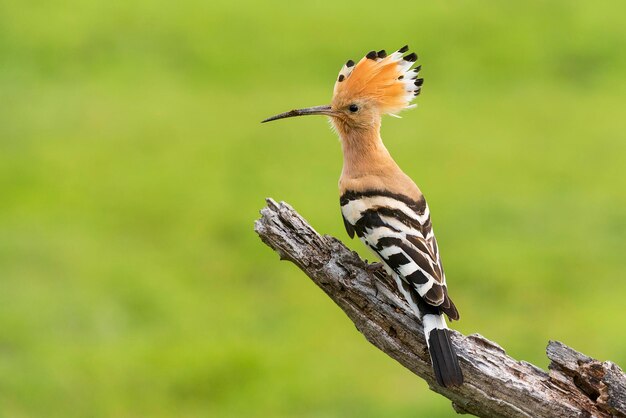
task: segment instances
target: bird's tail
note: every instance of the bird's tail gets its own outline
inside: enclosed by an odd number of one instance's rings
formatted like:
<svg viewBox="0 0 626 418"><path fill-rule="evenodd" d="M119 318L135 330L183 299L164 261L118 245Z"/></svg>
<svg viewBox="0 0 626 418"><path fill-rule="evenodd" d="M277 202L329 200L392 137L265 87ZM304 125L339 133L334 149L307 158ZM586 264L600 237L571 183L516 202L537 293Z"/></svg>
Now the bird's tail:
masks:
<svg viewBox="0 0 626 418"><path fill-rule="evenodd" d="M425 336L433 366L435 377L439 385L446 387L459 386L463 383L463 375L458 362L458 358L450 340L450 332L448 328L443 314L436 313L438 309L428 305L415 294L414 290L396 274L388 268L388 272L395 279L399 289L417 316L422 319ZM456 317L458 320L458 312Z"/></svg>
<svg viewBox="0 0 626 418"><path fill-rule="evenodd" d="M425 335L433 367L435 377L439 385L446 387L459 386L463 383L463 375L461 371L456 353L450 339L450 332L447 326L443 315L431 314L426 314L422 317Z"/></svg>

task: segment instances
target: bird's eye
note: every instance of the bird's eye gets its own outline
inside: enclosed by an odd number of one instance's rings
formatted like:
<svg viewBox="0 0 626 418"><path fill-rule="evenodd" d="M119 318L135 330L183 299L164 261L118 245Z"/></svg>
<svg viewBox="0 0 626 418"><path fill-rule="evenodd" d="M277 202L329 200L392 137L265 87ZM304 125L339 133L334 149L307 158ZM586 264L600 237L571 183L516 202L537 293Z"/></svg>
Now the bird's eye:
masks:
<svg viewBox="0 0 626 418"><path fill-rule="evenodd" d="M349 110L354 113L355 111L356 113L359 109L359 108L356 104L352 104L349 106Z"/></svg>

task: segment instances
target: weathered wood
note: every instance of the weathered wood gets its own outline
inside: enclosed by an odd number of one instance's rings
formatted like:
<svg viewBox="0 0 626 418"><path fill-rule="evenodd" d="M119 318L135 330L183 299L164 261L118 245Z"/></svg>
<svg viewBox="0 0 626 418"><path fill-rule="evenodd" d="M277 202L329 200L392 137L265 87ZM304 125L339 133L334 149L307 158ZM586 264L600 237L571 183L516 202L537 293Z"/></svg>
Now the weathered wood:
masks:
<svg viewBox="0 0 626 418"><path fill-rule="evenodd" d="M278 253L281 259L292 261L324 291L348 316L367 340L408 369L428 382L430 388L451 400L455 411L485 417L563 418L582 417L626 417L626 376L618 366L610 362L600 362L584 355L559 342L551 341L546 351L550 360L549 373L527 362L515 360L506 354L503 348L478 334L465 336L453 330L452 337L464 373L465 383L459 388L442 388L435 382L420 323L395 289L395 285L380 269L372 268L335 238L320 235L288 204L267 199L267 206L261 210L262 217L255 224L255 230L263 241Z"/></svg>

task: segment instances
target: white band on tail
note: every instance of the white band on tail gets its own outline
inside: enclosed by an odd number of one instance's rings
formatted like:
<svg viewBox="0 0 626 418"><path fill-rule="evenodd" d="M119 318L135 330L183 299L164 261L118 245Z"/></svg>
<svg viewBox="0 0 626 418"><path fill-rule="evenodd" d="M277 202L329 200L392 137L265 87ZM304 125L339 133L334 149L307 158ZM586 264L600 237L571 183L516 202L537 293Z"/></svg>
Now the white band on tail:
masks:
<svg viewBox="0 0 626 418"><path fill-rule="evenodd" d="M424 329L424 333L426 338L427 343L429 342L429 338L430 332L434 329L446 329L448 328L443 315L425 314L422 319Z"/></svg>

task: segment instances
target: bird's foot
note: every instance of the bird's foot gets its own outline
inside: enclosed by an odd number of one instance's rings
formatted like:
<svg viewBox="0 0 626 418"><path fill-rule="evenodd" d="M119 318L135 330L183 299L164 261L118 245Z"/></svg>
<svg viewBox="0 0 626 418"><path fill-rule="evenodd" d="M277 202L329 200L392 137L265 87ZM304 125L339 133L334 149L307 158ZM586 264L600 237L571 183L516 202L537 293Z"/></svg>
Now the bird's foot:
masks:
<svg viewBox="0 0 626 418"><path fill-rule="evenodd" d="M392 277L388 274L388 270L385 267L383 263L379 262L374 262L370 264L366 264L366 270L375 276L380 280L376 281L376 280L373 281L376 287L377 291L378 291L379 282L385 283L390 289L395 288L395 283Z"/></svg>
<svg viewBox="0 0 626 418"><path fill-rule="evenodd" d="M383 264L380 262L372 262L374 263L370 263L366 264L366 268L369 272L374 273L383 272L385 271L384 268Z"/></svg>
<svg viewBox="0 0 626 418"><path fill-rule="evenodd" d="M385 278L386 272L382 263L378 262L374 262L370 264L367 260L365 260L366 264L365 270L377 277L380 280ZM379 287L378 280L372 278L372 285L376 290L376 296L378 295Z"/></svg>

